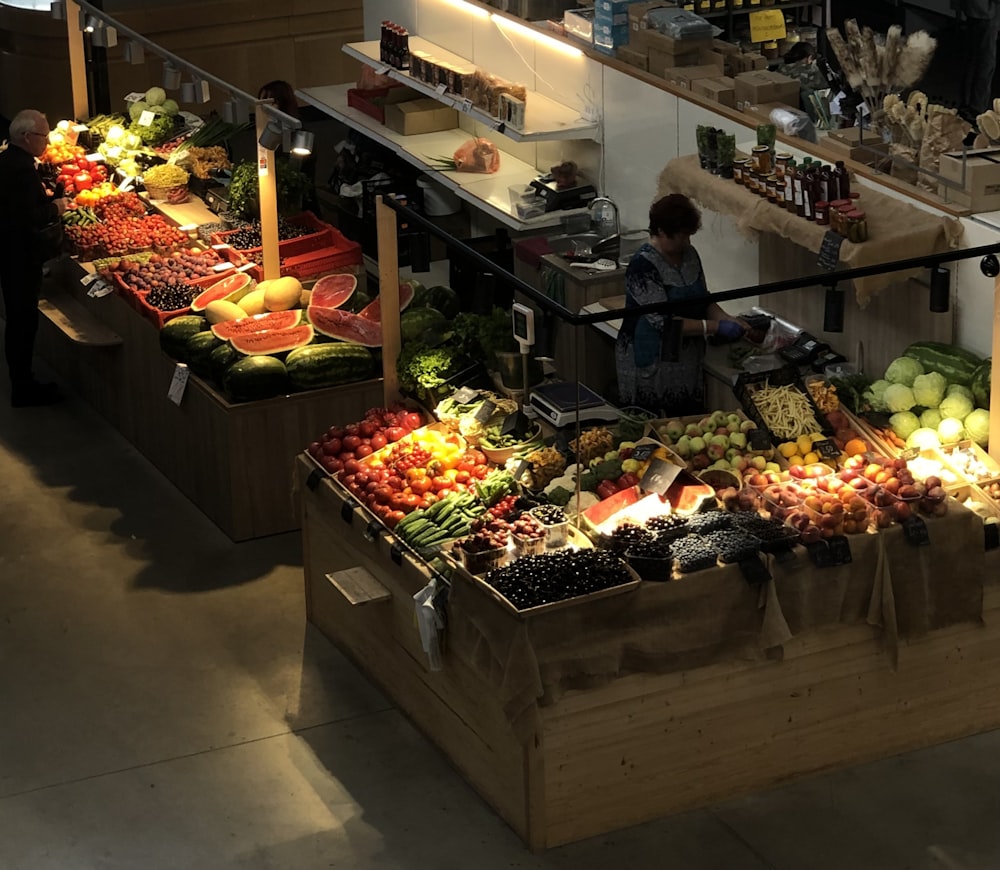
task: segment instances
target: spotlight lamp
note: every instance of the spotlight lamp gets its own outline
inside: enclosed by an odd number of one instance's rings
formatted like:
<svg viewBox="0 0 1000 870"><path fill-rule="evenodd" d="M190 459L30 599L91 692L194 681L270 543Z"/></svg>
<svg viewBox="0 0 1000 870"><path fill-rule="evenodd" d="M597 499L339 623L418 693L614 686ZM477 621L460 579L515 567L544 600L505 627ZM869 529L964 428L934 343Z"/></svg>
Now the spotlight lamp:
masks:
<svg viewBox="0 0 1000 870"><path fill-rule="evenodd" d="M101 23L95 30L92 35L92 42L95 47L111 48L115 47L118 43L116 28Z"/></svg>
<svg viewBox="0 0 1000 870"><path fill-rule="evenodd" d="M258 139L259 146L272 151L282 144L283 140L283 133L281 125L275 121L269 121Z"/></svg>
<svg viewBox="0 0 1000 870"><path fill-rule="evenodd" d="M1000 273L1000 260L993 254L988 254L982 258L980 265L981 272L987 277L996 278Z"/></svg>
<svg viewBox="0 0 1000 870"><path fill-rule="evenodd" d="M126 43L125 52L125 58L127 62L132 65L138 65L144 63L145 59L144 48L139 42L130 41Z"/></svg>
<svg viewBox="0 0 1000 870"><path fill-rule="evenodd" d="M165 90L177 90L181 85L182 76L180 70L175 67L169 62L164 62L163 69L162 85Z"/></svg>
<svg viewBox="0 0 1000 870"><path fill-rule="evenodd" d="M182 82L180 90L180 101L184 103L191 103L195 102L195 82Z"/></svg>
<svg viewBox="0 0 1000 870"><path fill-rule="evenodd" d="M50 4L50 14L53 19L58 20L66 20L66 7L65 0L53 0Z"/></svg>
<svg viewBox="0 0 1000 870"><path fill-rule="evenodd" d="M291 150L292 153L298 156L307 156L312 153L314 142L314 135L312 132L300 129L293 134L293 140Z"/></svg>
<svg viewBox="0 0 1000 870"><path fill-rule="evenodd" d="M949 311L950 305L950 282L951 274L948 268L937 266L931 269L930 280L930 287L929 310L934 313L944 313Z"/></svg>

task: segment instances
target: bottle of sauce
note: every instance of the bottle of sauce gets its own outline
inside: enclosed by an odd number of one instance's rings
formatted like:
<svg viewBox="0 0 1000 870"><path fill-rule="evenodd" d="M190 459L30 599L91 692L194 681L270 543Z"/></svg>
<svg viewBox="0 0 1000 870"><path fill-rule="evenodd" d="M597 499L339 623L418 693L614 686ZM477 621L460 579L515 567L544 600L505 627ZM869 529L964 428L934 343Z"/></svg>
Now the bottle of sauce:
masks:
<svg viewBox="0 0 1000 870"><path fill-rule="evenodd" d="M822 201L829 202L831 194L830 184L834 177L832 167L824 163L821 168L819 176L819 184L817 194L817 201ZM839 179L837 183L839 191ZM837 190L831 192L836 194Z"/></svg>
<svg viewBox="0 0 1000 870"><path fill-rule="evenodd" d="M836 161L834 173L837 179L837 187L836 196L831 192L830 197L838 199L850 199L850 182L849 173L845 166L844 161Z"/></svg>
<svg viewBox="0 0 1000 870"><path fill-rule="evenodd" d="M795 193L797 174L797 167L795 159L791 159L786 163L785 170L785 207L789 212L796 213L796 206Z"/></svg>
<svg viewBox="0 0 1000 870"><path fill-rule="evenodd" d="M818 182L816 174L816 164L811 164L807 167L802 180L802 186L803 208L802 216L810 221L814 221L814 204L816 200L815 192Z"/></svg>
<svg viewBox="0 0 1000 870"><path fill-rule="evenodd" d="M794 210L796 214L801 217L805 216L803 187L805 182L806 168L805 160L804 159L802 167L796 167L796 171L792 179L794 202Z"/></svg>

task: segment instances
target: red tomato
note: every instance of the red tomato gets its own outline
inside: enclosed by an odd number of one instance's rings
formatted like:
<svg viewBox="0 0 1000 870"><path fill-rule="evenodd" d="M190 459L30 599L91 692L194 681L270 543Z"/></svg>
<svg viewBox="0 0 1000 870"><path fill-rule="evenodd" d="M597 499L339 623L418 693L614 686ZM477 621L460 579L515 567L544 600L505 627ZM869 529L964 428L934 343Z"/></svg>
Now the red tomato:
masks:
<svg viewBox="0 0 1000 870"><path fill-rule="evenodd" d="M346 435L358 435L359 431L359 424L355 423L351 423L344 427L344 431Z"/></svg>
<svg viewBox="0 0 1000 870"><path fill-rule="evenodd" d="M349 451L356 451L361 444L361 438L355 434L348 434L343 439L343 447Z"/></svg>
<svg viewBox="0 0 1000 870"><path fill-rule="evenodd" d="M405 426L412 430L423 426L423 419L421 414L417 412L409 412L404 414L401 421L401 425Z"/></svg>
<svg viewBox="0 0 1000 870"><path fill-rule="evenodd" d="M415 478L409 482L409 487L411 491L419 496L426 494L431 488L432 484L430 479L426 477L421 478Z"/></svg>
<svg viewBox="0 0 1000 870"><path fill-rule="evenodd" d="M345 462L352 459L356 458L354 453L351 451L344 450L339 454L338 458Z"/></svg>
<svg viewBox="0 0 1000 870"><path fill-rule="evenodd" d="M471 469L467 470L462 470L460 469L456 471L454 479L457 484L467 484L471 478Z"/></svg>
<svg viewBox="0 0 1000 870"><path fill-rule="evenodd" d="M343 462L335 457L330 457L325 464L325 467L332 473L340 472L343 468Z"/></svg>
<svg viewBox="0 0 1000 870"><path fill-rule="evenodd" d="M391 426L384 431L384 434L388 442L397 442L407 434L406 430L399 426Z"/></svg>
<svg viewBox="0 0 1000 870"><path fill-rule="evenodd" d="M472 459L477 466L483 466L487 464L487 458L481 451L473 449L468 451L466 455L472 458Z"/></svg>
<svg viewBox="0 0 1000 870"><path fill-rule="evenodd" d="M377 432L371 436L371 445L374 450L378 450L385 446L387 442L386 436L381 432Z"/></svg>
<svg viewBox="0 0 1000 870"><path fill-rule="evenodd" d="M456 465L456 469L460 472L468 474L473 471L476 466L474 461L464 456L461 461Z"/></svg>
<svg viewBox="0 0 1000 870"><path fill-rule="evenodd" d="M473 477L479 480L485 479L488 475L490 470L486 465L477 465L472 473Z"/></svg>
<svg viewBox="0 0 1000 870"><path fill-rule="evenodd" d="M359 470L355 475L355 479L358 484L364 487L369 482L370 478L367 472L363 470Z"/></svg>
<svg viewBox="0 0 1000 870"><path fill-rule="evenodd" d="M404 482L402 478L396 475L390 475L386 481L387 485L395 491L400 491L404 489Z"/></svg>
<svg viewBox="0 0 1000 870"><path fill-rule="evenodd" d="M337 455L342 451L343 447L341 439L337 437L330 437L328 441L325 442L324 450L332 455Z"/></svg>
<svg viewBox="0 0 1000 870"><path fill-rule="evenodd" d="M442 499L452 494L454 490L450 487L444 487L436 492L438 499Z"/></svg>
<svg viewBox="0 0 1000 870"><path fill-rule="evenodd" d="M402 510L391 510L384 519L385 524L390 528L393 528L404 518L405 514Z"/></svg>
<svg viewBox="0 0 1000 870"><path fill-rule="evenodd" d="M373 493L377 502L383 505L391 504L392 500L395 495L394 491L385 485L378 485Z"/></svg>
<svg viewBox="0 0 1000 870"><path fill-rule="evenodd" d="M353 475L357 474L360 469L360 465L357 460L352 457L344 462L344 469L348 474Z"/></svg>
<svg viewBox="0 0 1000 870"><path fill-rule="evenodd" d="M355 451L355 455L359 458L363 458L371 454L373 451L371 446L362 443Z"/></svg>
<svg viewBox="0 0 1000 870"><path fill-rule="evenodd" d="M421 498L413 492L411 492L404 495L405 504L409 510L413 510L420 506Z"/></svg>
<svg viewBox="0 0 1000 870"><path fill-rule="evenodd" d="M394 493L389 502L391 509L402 511L407 507L406 495L402 493Z"/></svg>
<svg viewBox="0 0 1000 870"><path fill-rule="evenodd" d="M332 438L343 438L345 433L343 428L336 426L332 426L327 430L327 434Z"/></svg>
<svg viewBox="0 0 1000 870"><path fill-rule="evenodd" d="M358 425L358 434L364 438L370 438L377 432L378 428L376 423L370 420L365 420Z"/></svg>

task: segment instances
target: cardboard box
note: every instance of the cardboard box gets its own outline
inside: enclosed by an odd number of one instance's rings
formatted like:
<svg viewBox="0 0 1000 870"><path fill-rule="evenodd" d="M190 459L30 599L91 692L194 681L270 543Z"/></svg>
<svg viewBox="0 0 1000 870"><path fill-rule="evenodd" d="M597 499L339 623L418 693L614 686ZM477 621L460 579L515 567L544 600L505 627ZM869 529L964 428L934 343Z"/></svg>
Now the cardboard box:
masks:
<svg viewBox="0 0 1000 870"><path fill-rule="evenodd" d="M960 191L941 185L942 195L954 202L975 212L991 211L1000 209L1000 148L972 149L966 152L964 185L963 181L963 162L961 152L954 152L941 155L939 167L939 172L942 177L963 186Z"/></svg>
<svg viewBox="0 0 1000 870"><path fill-rule="evenodd" d="M691 88L692 93L704 96L714 101L731 108L735 108L735 84L733 77L720 76L711 78L704 78L693 81Z"/></svg>
<svg viewBox="0 0 1000 870"><path fill-rule="evenodd" d="M722 75L733 75L730 62L730 71L727 72L727 64L728 56L716 51L712 49L702 49L699 53L699 65L715 65Z"/></svg>
<svg viewBox="0 0 1000 870"><path fill-rule="evenodd" d="M655 50L650 50L647 54L647 71L662 78L666 78L664 71L670 69L695 66L698 62L698 54L680 55L673 55L665 54Z"/></svg>
<svg viewBox="0 0 1000 870"><path fill-rule="evenodd" d="M458 112L433 99L428 98L389 105L385 106L385 125L401 135L412 135L453 129L458 126Z"/></svg>
<svg viewBox="0 0 1000 870"><path fill-rule="evenodd" d="M739 46L721 39L716 38L712 40L712 50L716 51L725 55L739 55L742 53Z"/></svg>
<svg viewBox="0 0 1000 870"><path fill-rule="evenodd" d="M884 153L887 146L878 135L867 133L862 136L860 128L849 128L830 132L820 140L819 144L835 154L841 159L847 159L869 164L880 154Z"/></svg>
<svg viewBox="0 0 1000 870"><path fill-rule="evenodd" d="M647 29L648 22L646 20L646 14L653 9L669 7L673 4L659 0L647 0L647 2L640 2L632 3L628 6L627 13L630 30L635 31L642 29Z"/></svg>
<svg viewBox="0 0 1000 870"><path fill-rule="evenodd" d="M682 89L691 90L693 82L702 79L718 77L719 69L713 65L698 65L696 66L668 68L664 70L664 78Z"/></svg>
<svg viewBox="0 0 1000 870"><path fill-rule="evenodd" d="M733 66L737 73L760 70L766 70L768 63L767 59L761 54L754 52L748 52L733 55Z"/></svg>
<svg viewBox="0 0 1000 870"><path fill-rule="evenodd" d="M599 45L605 47L615 47L629 44L629 30L627 25L609 25L600 23L595 18L593 34L593 40L595 45Z"/></svg>
<svg viewBox="0 0 1000 870"><path fill-rule="evenodd" d="M623 62L644 71L648 71L648 55L643 52L635 50L627 46L623 46L616 49L616 57Z"/></svg>
<svg viewBox="0 0 1000 870"><path fill-rule="evenodd" d="M640 50L655 51L665 54L676 55L697 54L703 49L711 48L711 38L684 39L680 40L670 37L651 29L647 28L632 32L630 45Z"/></svg>
<svg viewBox="0 0 1000 870"><path fill-rule="evenodd" d="M799 106L800 85L798 81L789 77L763 70L739 73L735 78L735 95L737 107L748 105L759 105L763 103L784 103L791 106Z"/></svg>
<svg viewBox="0 0 1000 870"><path fill-rule="evenodd" d="M563 17L564 30L566 34L574 36L587 42L592 42L595 12L592 8L581 8L565 11Z"/></svg>

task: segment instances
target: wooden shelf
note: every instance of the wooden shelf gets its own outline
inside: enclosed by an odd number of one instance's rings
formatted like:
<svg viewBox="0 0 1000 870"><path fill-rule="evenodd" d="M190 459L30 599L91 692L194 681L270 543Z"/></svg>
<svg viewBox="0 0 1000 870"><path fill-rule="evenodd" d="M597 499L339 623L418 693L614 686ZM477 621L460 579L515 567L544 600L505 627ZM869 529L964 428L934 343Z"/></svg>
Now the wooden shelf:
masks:
<svg viewBox="0 0 1000 870"><path fill-rule="evenodd" d="M562 218L569 215L587 213L585 208L554 211L532 220L522 221L512 213L507 188L513 185L526 185L540 175L539 169L502 151L500 170L492 175L441 171L434 168L434 163L440 156L449 156L470 137L469 133L460 129L406 136L395 132L368 115L347 105L347 91L352 85L340 84L301 89L296 92L301 99L391 149L412 165L422 170L459 197L507 226L520 231L546 228L559 225Z"/></svg>
<svg viewBox="0 0 1000 870"><path fill-rule="evenodd" d="M352 57L375 68L379 72L405 84L417 91L441 102L496 130L514 141L527 142L563 139L587 139L600 140L600 125L596 122L583 119L576 110L534 91L528 90L525 111L525 130L516 130L506 126L462 97L430 85L413 77L407 72L392 68L379 59L379 42L344 44L343 51ZM452 53L422 38L410 36L410 51L424 51L432 54L443 62L464 67L475 66L471 60Z"/></svg>

